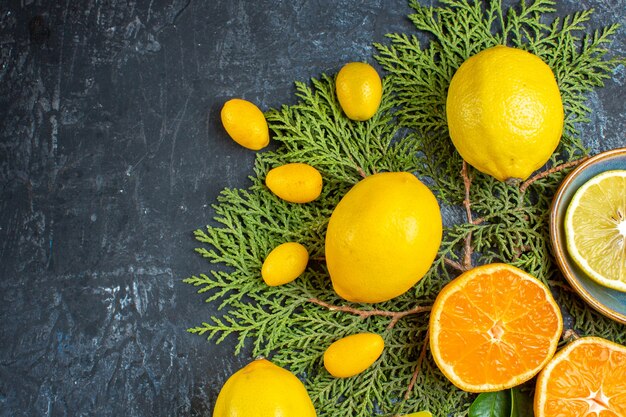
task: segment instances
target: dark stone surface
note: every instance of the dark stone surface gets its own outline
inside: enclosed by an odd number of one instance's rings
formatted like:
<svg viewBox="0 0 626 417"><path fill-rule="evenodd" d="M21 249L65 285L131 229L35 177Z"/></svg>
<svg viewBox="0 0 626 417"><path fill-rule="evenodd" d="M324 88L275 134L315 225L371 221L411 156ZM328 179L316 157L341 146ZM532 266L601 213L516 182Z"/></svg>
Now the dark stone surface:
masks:
<svg viewBox="0 0 626 417"><path fill-rule="evenodd" d="M218 119L223 101L235 95L254 101L263 109L295 102L293 83L337 71L346 61L372 59L372 42L385 42L384 33L412 31L406 15L410 10L405 1L135 0L11 0L0 3L0 314L0 416L208 416L220 387L229 375L250 359L247 355L234 356L230 339L217 346L184 331L208 318L215 306L206 305L193 288L181 282L185 277L208 270L205 262L194 254L193 230L208 223L217 192L227 186L245 186L254 154L228 139ZM590 94L591 123L581 128L593 152L626 145L625 68L620 66L605 87ZM559 1L560 12L595 7L592 26L625 21L626 1ZM626 56L625 31L621 28L611 49Z"/></svg>

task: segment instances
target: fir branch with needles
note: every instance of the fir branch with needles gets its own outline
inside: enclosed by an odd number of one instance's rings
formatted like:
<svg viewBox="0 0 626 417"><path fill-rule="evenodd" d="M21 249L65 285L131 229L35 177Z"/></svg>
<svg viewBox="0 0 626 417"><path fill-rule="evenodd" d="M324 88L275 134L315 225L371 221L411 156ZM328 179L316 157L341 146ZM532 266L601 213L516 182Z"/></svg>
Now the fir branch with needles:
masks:
<svg viewBox="0 0 626 417"><path fill-rule="evenodd" d="M295 83L297 103L268 111L266 115L277 149L257 153L250 186L245 189L223 189L213 207L214 223L194 233L200 245L196 251L210 263L209 271L185 279L219 312L189 330L216 343L234 337L236 354L249 347L253 356L262 355L302 377L320 416L347 416L396 415L427 408L438 416L466 416L472 395L453 387L435 365L428 351L428 312L438 292L448 281L474 265L505 261L527 271L551 286L560 305L573 317L566 336L594 334L625 344L624 326L601 316L582 303L565 282L552 261L547 224L550 200L564 175L588 155L576 126L588 121L587 93L600 86L621 60L606 54L617 25L587 32L591 10L559 18L554 17L555 2L547 0L525 1L504 10L500 1L444 0L439 7L426 7L413 0L411 18L417 33L388 35L388 43L376 43L376 59L387 75L383 78L383 99L377 115L365 122L354 122L344 117L334 92L334 77L325 75L308 83ZM445 109L447 87L455 71L467 57L498 43L530 50L551 66L557 78L566 113L563 141L546 166L522 184L507 184L480 173L463 162L448 137ZM374 305L348 303L333 292L324 261L324 236L329 217L342 196L363 177L382 171L405 171L414 173L433 190L448 215L439 254L427 275L408 292L392 300ZM323 350L339 337L365 331L379 333L385 340L385 351L379 360L363 373L348 379L333 379L322 367ZM321 171L325 183L320 197L310 204L290 204L273 195L263 183L270 168L292 162L306 162ZM277 287L266 286L260 276L261 264L272 248L286 241L300 241L310 252L310 263L305 273L292 283Z"/></svg>

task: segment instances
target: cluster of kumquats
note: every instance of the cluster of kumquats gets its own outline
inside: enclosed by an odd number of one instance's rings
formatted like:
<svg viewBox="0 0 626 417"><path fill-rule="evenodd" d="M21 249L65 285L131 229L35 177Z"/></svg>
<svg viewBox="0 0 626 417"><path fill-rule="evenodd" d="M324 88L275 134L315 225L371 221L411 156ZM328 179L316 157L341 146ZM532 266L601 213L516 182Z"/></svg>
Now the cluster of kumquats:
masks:
<svg viewBox="0 0 626 417"><path fill-rule="evenodd" d="M626 416L626 347L595 337L581 337L556 353L563 329L561 312L549 289L536 278L509 264L482 265L465 272L441 289L430 312L429 335L431 355L442 372L456 387L469 392L488 392L511 388L538 376L534 404L535 416ZM502 181L524 180L545 163L559 143L563 126L563 105L552 70L539 57L516 48L496 46L477 54L462 64L450 83L446 111L451 139L461 156L475 168ZM409 172L384 172L367 176L346 193L330 216L325 241L325 259L334 290L341 297L351 302L374 303L390 300L408 291L427 273L438 252L442 237L442 221L439 204L430 189ZM287 370L259 358L232 375L221 389L214 410L213 417L311 417L317 414L302 382ZM376 70L367 63L347 63L336 76L336 96L346 117L357 122L368 120L378 111L382 95L382 82ZM382 336L372 333L358 333L337 340L328 346L323 357L326 370L336 378L351 378L374 364L385 349ZM320 196L324 178L315 167L302 163L291 163L270 169L264 182L278 197L295 204L306 204ZM244 147L258 151L269 144L269 128L261 110L253 103L240 99L226 101L220 116L229 136ZM260 274L267 285L274 286L290 283L305 271L308 261L308 250L298 242L285 242L272 250L263 263ZM409 416L430 417L429 411L420 411Z"/></svg>

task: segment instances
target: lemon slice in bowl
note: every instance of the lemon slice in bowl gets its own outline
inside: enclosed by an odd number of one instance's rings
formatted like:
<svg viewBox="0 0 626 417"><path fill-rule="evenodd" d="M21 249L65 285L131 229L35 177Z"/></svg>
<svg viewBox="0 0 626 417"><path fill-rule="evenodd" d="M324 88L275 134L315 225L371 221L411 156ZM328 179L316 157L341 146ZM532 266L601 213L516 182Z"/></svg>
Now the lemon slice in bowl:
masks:
<svg viewBox="0 0 626 417"><path fill-rule="evenodd" d="M592 279L600 284L613 289L626 292L626 170L612 170L601 173L592 178L580 187L573 196L565 215L565 230L567 249L574 262Z"/></svg>

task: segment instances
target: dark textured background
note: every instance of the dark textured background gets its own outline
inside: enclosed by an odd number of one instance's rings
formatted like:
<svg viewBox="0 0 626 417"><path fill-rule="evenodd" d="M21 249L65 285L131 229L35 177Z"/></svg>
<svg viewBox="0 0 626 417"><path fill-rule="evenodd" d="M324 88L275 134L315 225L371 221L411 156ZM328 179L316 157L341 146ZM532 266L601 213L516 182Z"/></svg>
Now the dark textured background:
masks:
<svg viewBox="0 0 626 417"><path fill-rule="evenodd" d="M208 318L215 306L205 305L193 287L180 282L187 276L207 271L207 264L194 253L193 230L210 222L211 206L220 188L245 185L255 155L228 139L218 119L223 101L236 95L256 102L263 110L295 102L293 83L336 71L347 61L372 59L372 42L385 42L384 33L413 31L405 15L410 11L405 1L93 0L5 0L0 3L0 314L0 416L209 416L218 391L225 379L250 359L245 355L233 357L231 340L217 346L184 330ZM620 66L604 88L590 94L591 123L582 127L584 139L594 152L626 145L625 68ZM596 27L613 22L625 23L626 0L612 1L559 1L559 13L596 7L591 26ZM625 30L621 28L611 49L626 56Z"/></svg>

